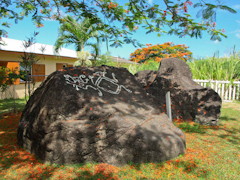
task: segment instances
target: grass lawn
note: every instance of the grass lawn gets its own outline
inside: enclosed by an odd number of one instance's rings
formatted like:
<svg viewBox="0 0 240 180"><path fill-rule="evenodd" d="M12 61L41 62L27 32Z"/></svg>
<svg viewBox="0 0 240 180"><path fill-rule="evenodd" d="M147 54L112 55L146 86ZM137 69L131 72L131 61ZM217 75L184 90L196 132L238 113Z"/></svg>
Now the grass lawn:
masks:
<svg viewBox="0 0 240 180"><path fill-rule="evenodd" d="M2 118L2 115L8 113L13 112L14 106L18 112L22 112L22 111L24 108L26 104L26 102L25 98L20 98L22 99L15 99L15 101L12 100L14 99L8 99L0 100L0 118Z"/></svg>
<svg viewBox="0 0 240 180"><path fill-rule="evenodd" d="M35 156L17 147L17 128L21 114L14 115L1 113L0 122L0 179L43 179L90 179L94 180L111 179L160 179L215 179L230 180L239 179L240 173L240 115L240 103L235 102L233 103L224 103L221 111L221 115L219 125L215 127L201 126L193 123L179 122L173 122L185 132L187 142L187 147L185 155L176 158L162 163L128 164L120 168L105 164L83 164L68 166L60 166L53 164L44 164L37 160ZM5 113L9 111L8 106L11 102L10 100L7 102L0 101L0 110ZM24 99L18 101L19 110L24 109Z"/></svg>

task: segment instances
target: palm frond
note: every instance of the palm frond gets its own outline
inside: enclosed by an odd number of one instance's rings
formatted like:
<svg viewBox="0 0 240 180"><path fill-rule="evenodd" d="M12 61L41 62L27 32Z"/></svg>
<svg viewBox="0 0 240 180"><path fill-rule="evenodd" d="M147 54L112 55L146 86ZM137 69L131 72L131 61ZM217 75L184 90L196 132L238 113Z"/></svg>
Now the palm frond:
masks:
<svg viewBox="0 0 240 180"><path fill-rule="evenodd" d="M93 49L95 55L99 55L100 54L100 50L99 43L106 40L106 36L105 38L106 32L105 33L104 30L99 31L99 28L92 22L98 22L96 21L92 21L91 19L87 18L82 19L79 21L69 15L64 18L64 20L59 28L59 31L58 38L55 44L55 52L58 52L61 47L71 45L69 44L74 44L76 51L82 51L85 45L86 46L91 46ZM93 40L97 43L88 42Z"/></svg>

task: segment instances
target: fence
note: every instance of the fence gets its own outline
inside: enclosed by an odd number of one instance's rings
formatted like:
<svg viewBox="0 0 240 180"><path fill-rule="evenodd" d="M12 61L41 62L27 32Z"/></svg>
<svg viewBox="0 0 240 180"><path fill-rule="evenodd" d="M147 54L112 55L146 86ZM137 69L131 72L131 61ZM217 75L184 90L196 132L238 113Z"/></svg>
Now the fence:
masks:
<svg viewBox="0 0 240 180"><path fill-rule="evenodd" d="M233 81L232 83L229 81L210 80L196 80L194 79L195 82L204 87L210 87L217 92L222 99L224 101L228 101L239 100L240 90L240 81Z"/></svg>

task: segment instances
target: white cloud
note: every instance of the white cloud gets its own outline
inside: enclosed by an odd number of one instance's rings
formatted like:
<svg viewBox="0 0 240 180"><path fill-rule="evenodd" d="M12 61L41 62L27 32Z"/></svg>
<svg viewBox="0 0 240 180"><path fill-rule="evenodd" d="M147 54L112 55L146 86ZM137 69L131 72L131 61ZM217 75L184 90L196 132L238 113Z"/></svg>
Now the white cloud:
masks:
<svg viewBox="0 0 240 180"><path fill-rule="evenodd" d="M238 5L234 5L231 7L235 10L240 9L240 4L236 4Z"/></svg>
<svg viewBox="0 0 240 180"><path fill-rule="evenodd" d="M210 41L204 43L208 44L217 44L218 45L220 41L216 40L214 41Z"/></svg>
<svg viewBox="0 0 240 180"><path fill-rule="evenodd" d="M240 33L234 35L238 38L240 38Z"/></svg>
<svg viewBox="0 0 240 180"><path fill-rule="evenodd" d="M152 5L153 1L154 0L148 0L148 3Z"/></svg>
<svg viewBox="0 0 240 180"><path fill-rule="evenodd" d="M240 29L236 29L235 31L231 31L230 33L235 34L240 34Z"/></svg>
<svg viewBox="0 0 240 180"><path fill-rule="evenodd" d="M240 38L240 29L237 29L234 31L229 32L232 34L236 34L234 35L238 38Z"/></svg>

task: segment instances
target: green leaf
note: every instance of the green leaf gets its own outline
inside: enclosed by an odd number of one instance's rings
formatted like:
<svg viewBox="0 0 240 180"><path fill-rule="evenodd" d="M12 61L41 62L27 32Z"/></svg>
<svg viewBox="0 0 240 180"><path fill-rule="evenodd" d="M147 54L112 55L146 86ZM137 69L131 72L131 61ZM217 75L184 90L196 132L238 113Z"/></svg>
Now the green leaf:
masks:
<svg viewBox="0 0 240 180"><path fill-rule="evenodd" d="M223 5L219 5L218 7L223 10L225 10L232 13L236 14L237 12L233 9L227 6Z"/></svg>
<svg viewBox="0 0 240 180"><path fill-rule="evenodd" d="M196 3L196 5L195 3L193 7L195 8L203 5L200 3Z"/></svg>

